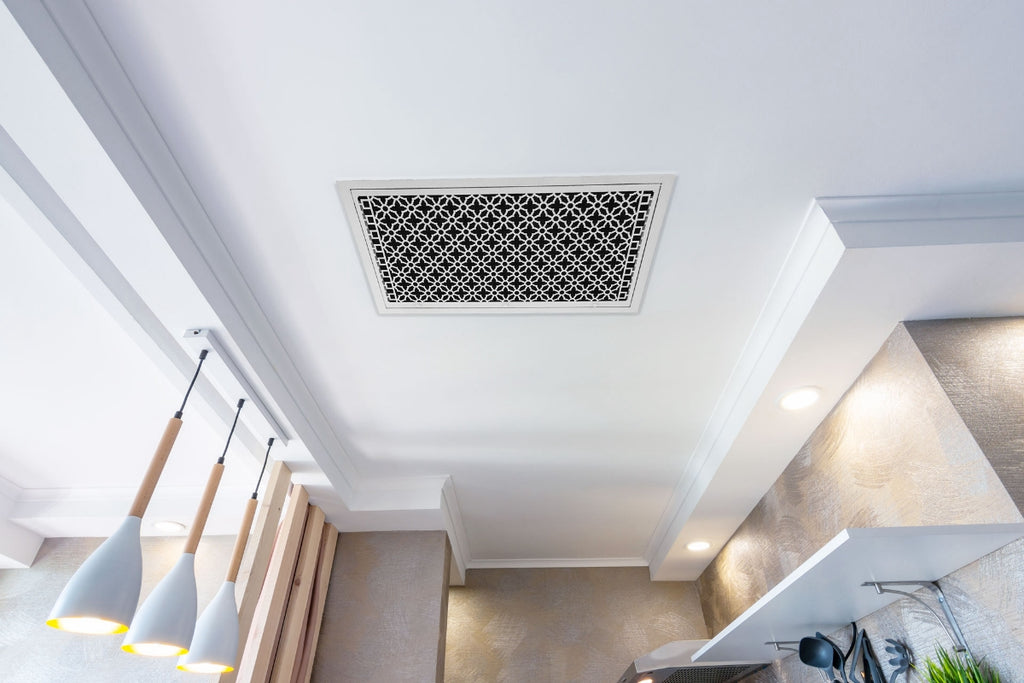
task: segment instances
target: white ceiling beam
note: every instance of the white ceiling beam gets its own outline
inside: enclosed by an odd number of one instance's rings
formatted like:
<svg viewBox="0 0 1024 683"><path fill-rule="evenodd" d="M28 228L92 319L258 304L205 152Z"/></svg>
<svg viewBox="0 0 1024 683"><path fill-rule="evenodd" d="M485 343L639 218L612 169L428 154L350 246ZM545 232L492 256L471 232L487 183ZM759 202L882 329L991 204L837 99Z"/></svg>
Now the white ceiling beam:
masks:
<svg viewBox="0 0 1024 683"><path fill-rule="evenodd" d="M696 578L738 527L879 348L894 326L903 320L944 317L1019 315L1024 308L1024 270L1017 265L1024 257L1024 192L828 198L816 201L732 379L720 403L697 452L693 486L685 475L649 549L651 575L658 580L690 580ZM781 413L776 400L784 390L809 383L828 387L824 400L800 416ZM684 543L698 538L712 540L712 548L703 553L687 553ZM815 243L828 246L825 250L808 248Z"/></svg>
<svg viewBox="0 0 1024 683"><path fill-rule="evenodd" d="M150 308L4 128L0 127L0 194L125 331L143 350L154 364L176 384L184 386L194 374L198 353L190 355ZM215 416L224 426L231 427L236 408L202 375L196 382L195 396L204 406L206 413ZM265 442L243 425L237 431L237 438L255 458L262 459Z"/></svg>
<svg viewBox="0 0 1024 683"><path fill-rule="evenodd" d="M220 237L214 225L85 3L81 2L32 2L9 0L8 7L35 46L180 261L231 337L328 479L342 506L324 504L326 509L343 507L352 514L374 510L407 516L417 508L410 505L409 493L419 491L412 499L425 496L433 502L419 509L429 513L434 528L446 529L458 550L455 561L463 573L468 552L458 506L441 492L447 477L412 478L383 488L404 488L402 496L381 498L382 487L360 478L336 432L305 382ZM344 529L344 520L337 520L337 527ZM424 524L423 518L410 524Z"/></svg>
<svg viewBox="0 0 1024 683"><path fill-rule="evenodd" d="M8 7L151 218L253 369L266 387L343 500L350 500L359 478L338 437L277 336L274 328L233 260L205 210L89 9L84 2L41 2L9 0Z"/></svg>

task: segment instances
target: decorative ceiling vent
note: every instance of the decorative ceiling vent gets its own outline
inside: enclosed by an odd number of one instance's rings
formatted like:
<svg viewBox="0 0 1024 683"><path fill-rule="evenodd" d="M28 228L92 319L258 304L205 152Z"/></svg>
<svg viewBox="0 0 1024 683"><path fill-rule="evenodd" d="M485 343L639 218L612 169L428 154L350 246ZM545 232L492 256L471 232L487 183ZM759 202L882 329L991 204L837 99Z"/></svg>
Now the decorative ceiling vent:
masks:
<svg viewBox="0 0 1024 683"><path fill-rule="evenodd" d="M341 182L337 185L381 313L438 313L637 312L674 179L671 175L638 177L500 180Z"/></svg>

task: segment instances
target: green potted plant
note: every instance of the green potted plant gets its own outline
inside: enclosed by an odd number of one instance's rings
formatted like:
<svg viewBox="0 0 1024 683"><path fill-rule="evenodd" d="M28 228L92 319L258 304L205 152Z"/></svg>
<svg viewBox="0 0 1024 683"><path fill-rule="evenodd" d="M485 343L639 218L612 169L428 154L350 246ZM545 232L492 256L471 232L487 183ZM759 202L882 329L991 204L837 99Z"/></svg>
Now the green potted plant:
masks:
<svg viewBox="0 0 1024 683"><path fill-rule="evenodd" d="M936 661L928 657L921 672L926 681L930 683L1000 683L1000 674L983 662L977 662L969 655L963 655L959 653L949 653L943 648L939 647L936 652Z"/></svg>

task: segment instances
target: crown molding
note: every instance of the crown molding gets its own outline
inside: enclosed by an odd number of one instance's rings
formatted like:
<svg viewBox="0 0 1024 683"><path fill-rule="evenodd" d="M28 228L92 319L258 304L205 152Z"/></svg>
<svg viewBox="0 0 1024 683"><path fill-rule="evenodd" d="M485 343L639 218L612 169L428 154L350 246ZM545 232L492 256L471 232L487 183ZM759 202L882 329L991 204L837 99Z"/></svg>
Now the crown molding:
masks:
<svg viewBox="0 0 1024 683"><path fill-rule="evenodd" d="M549 568L600 568L623 567L645 567L649 565L644 557L607 557L605 558L542 558L510 559L476 559L469 561L468 569L526 569Z"/></svg>
<svg viewBox="0 0 1024 683"><path fill-rule="evenodd" d="M4 505L13 505L22 497L23 489L4 477L0 475L0 510L5 510Z"/></svg>
<svg viewBox="0 0 1024 683"><path fill-rule="evenodd" d="M654 575L670 551L685 524L703 495L768 382L838 263L845 249L824 211L816 204L810 209L734 369L690 458L655 529L645 553Z"/></svg>
<svg viewBox="0 0 1024 683"><path fill-rule="evenodd" d="M0 569L28 568L33 563L43 539L41 535L35 533L12 520L14 510L24 491L15 484L0 476Z"/></svg>

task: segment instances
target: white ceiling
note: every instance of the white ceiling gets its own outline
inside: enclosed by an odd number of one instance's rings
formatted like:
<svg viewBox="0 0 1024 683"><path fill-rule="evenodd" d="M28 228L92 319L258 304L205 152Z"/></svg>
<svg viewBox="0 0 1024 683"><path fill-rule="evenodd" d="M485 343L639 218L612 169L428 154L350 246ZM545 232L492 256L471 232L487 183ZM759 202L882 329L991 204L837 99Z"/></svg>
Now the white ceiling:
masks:
<svg viewBox="0 0 1024 683"><path fill-rule="evenodd" d="M48 75L24 53L5 67L21 89L0 111L0 123L70 207L163 330L127 334L143 349L134 362L172 366L157 338L199 325L219 330L295 437L286 456L315 477L309 453L326 476L318 499L343 528L449 528L461 566L650 564L656 578L693 577L722 544L900 318L1022 313L1024 302L1009 248L962 246L905 248L888 239L861 242L810 212L815 197L1009 191L1024 188L1024 92L1018 72L1024 8L1017 3L787 3L545 3L161 3L120 1L49 3L51 17L25 0L7 0L99 142L59 143L86 130ZM334 187L338 180L516 177L672 173L677 179L641 311L637 315L379 316ZM0 474L26 489L82 486L71 476L33 480L26 462L56 455L41 445L35 455L0 453ZM822 385L827 400L805 415L783 415L772 402L790 383ZM47 328L65 324L45 301L75 286L54 276L10 310L46 311ZM160 423L160 409L123 400L134 390L128 380L102 405ZM95 404L89 363L71 362L60 378L81 387L78 400ZM123 174L75 174L54 161L61 156ZM697 536L713 541L712 551L690 559L679 546ZM69 359L95 356L84 337L66 343ZM43 430L48 416L26 405L22 423ZM122 477L113 458L104 461L96 485ZM123 214L95 201L109 184ZM102 314L77 305L74 312L98 328ZM42 109L65 113L44 129ZM932 207L913 215L948 219ZM972 242L967 225L957 242Z"/></svg>

